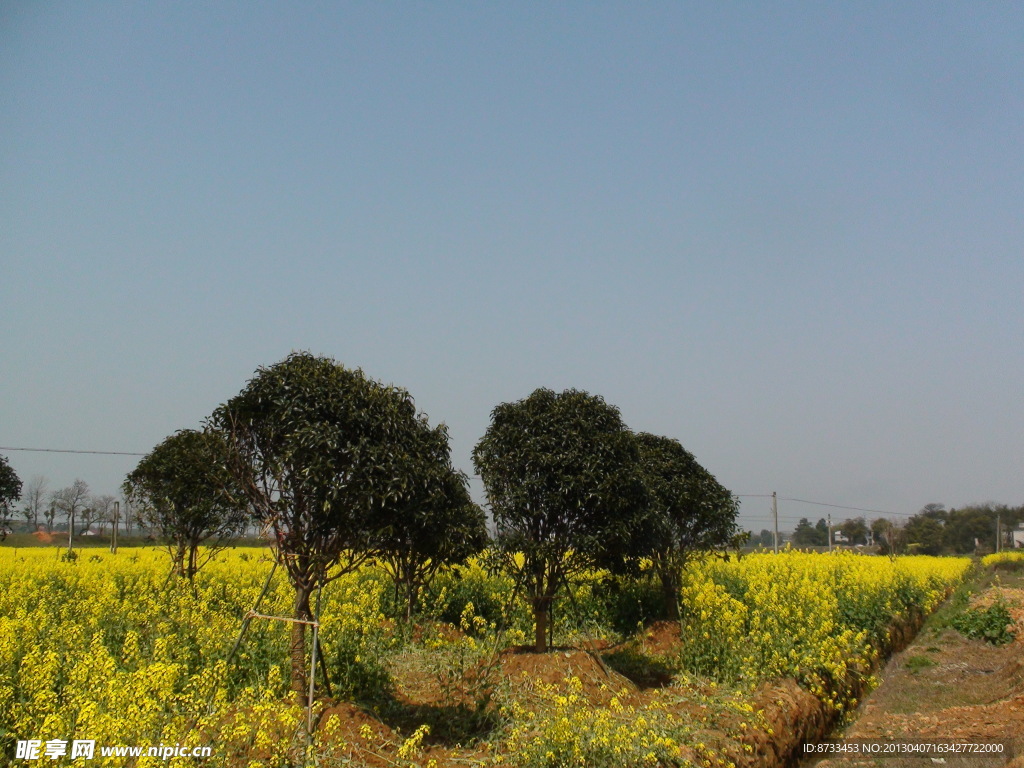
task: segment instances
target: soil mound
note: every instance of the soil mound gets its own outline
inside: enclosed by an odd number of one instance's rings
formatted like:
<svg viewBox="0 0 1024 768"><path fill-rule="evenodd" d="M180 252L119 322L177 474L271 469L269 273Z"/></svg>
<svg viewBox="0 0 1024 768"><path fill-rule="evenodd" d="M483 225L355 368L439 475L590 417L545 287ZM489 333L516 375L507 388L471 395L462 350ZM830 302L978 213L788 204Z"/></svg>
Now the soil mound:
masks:
<svg viewBox="0 0 1024 768"><path fill-rule="evenodd" d="M582 686L581 695L593 703L605 705L622 690L636 691L636 687L630 680L607 666L595 653L577 649L558 649L545 653L538 653L522 648L512 648L501 653L501 667L504 678L517 688L532 689L538 682L547 685L561 686L567 678L577 678Z"/></svg>
<svg viewBox="0 0 1024 768"><path fill-rule="evenodd" d="M669 656L679 652L682 645L681 627L678 621L659 621L650 626L641 634L639 644L640 649L643 653L653 656Z"/></svg>
<svg viewBox="0 0 1024 768"><path fill-rule="evenodd" d="M392 760L377 752L390 751L397 739L393 730L383 723L354 704L343 702L338 702L327 707L320 716L318 730L329 728L333 740L338 744L343 744L351 760L358 755L359 764L371 768L383 768L393 766Z"/></svg>

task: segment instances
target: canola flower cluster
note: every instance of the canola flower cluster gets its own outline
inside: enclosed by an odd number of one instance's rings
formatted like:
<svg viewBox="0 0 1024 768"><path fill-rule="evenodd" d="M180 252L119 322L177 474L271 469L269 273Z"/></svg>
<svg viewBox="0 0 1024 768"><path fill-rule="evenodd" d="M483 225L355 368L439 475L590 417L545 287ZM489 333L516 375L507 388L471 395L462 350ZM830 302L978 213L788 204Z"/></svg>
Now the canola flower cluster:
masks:
<svg viewBox="0 0 1024 768"><path fill-rule="evenodd" d="M981 562L984 567L1003 566L1024 564L1024 551L1004 551L987 555L983 557Z"/></svg>
<svg viewBox="0 0 1024 768"><path fill-rule="evenodd" d="M514 725L509 730L501 753L496 756L494 764L534 768L618 768L622 766L672 766L694 768L735 768L734 755L712 741L712 733L720 735L726 721L737 721L737 736L752 728L770 731L762 716L747 702L729 692L707 695L685 678L672 687L651 692L641 704L626 703L629 692L625 690L612 695L606 705L597 705L582 695L582 681L577 677L567 677L559 685L534 681L531 699L537 703L530 708L515 700L507 708L506 715Z"/></svg>
<svg viewBox="0 0 1024 768"><path fill-rule="evenodd" d="M224 662L239 632L242 618L253 606L271 567L270 553L259 549L228 551L207 565L193 585L168 576L168 561L164 551L148 548L80 555L76 561L64 563L54 549L0 549L0 749L10 757L17 739L90 739L101 745L146 745L216 746L216 755L202 765L285 765L303 745L297 742L305 710L290 703L287 694L287 629L279 622L254 620L231 665ZM358 671L368 667L386 642L381 601L387 585L379 574L353 574L336 581L325 595L321 621L324 645L332 649L333 678L360 684ZM293 596L280 569L260 607L263 613L289 617ZM166 764L160 758L143 756L134 763L141 768ZM102 759L98 752L91 765L124 765L124 758ZM69 758L49 765L73 764Z"/></svg>
<svg viewBox="0 0 1024 768"><path fill-rule="evenodd" d="M167 553L155 548L124 549L116 555L84 549L76 561L64 562L54 548L0 549L0 755L10 756L18 739L89 739L105 745L165 744L186 747L215 745L214 757L193 762L205 766L287 766L303 763L305 711L288 697L288 627L280 622L255 619L231 664L225 662L246 613L253 607L273 564L268 550L239 548L218 554L190 584L168 576ZM509 766L730 766L734 760L703 741L702 732L718 715L736 715L744 728L764 727L738 693L683 707L705 714L696 719L680 711L678 697L692 694L694 680L727 682L729 690L742 691L764 679L792 676L836 709L852 704L850 679L866 673L892 622L930 611L967 571L968 559L917 557L890 559L847 554L819 555L789 552L778 555L754 555L727 562L711 557L689 567L682 591L683 644L676 668L684 678L640 703L611 692L604 703L589 701L572 677L557 686L538 683L528 702L495 696L504 726L495 731L486 764ZM530 616L522 600L510 603L511 581L474 560L443 576L421 598L421 611L462 631L429 630L415 642L446 665L437 678L460 692L497 641L512 646L529 638ZM393 587L380 569L371 566L333 581L323 592L321 631L336 699L367 700L390 686L388 662L410 640L392 620ZM607 607L598 594L605 574L594 574L573 590L577 632L608 624ZM327 717L311 748L323 765L346 765L352 754L335 717ZM430 731L424 726L407 734L390 754L402 766L429 764L423 748ZM259 612L289 617L294 594L280 568ZM143 756L133 763L141 768L165 764L160 758ZM91 765L124 765L123 758L97 758ZM46 763L57 766L77 764L64 758ZM191 765L190 758L176 758L177 765Z"/></svg>
<svg viewBox="0 0 1024 768"><path fill-rule="evenodd" d="M903 557L894 560L845 552L818 554L789 551L778 554L757 554L726 562L717 558L706 558L689 569L682 588L683 638L682 664L689 670L721 680L759 680L794 677L829 706L839 710L855 703L849 697L868 673L879 651L890 643L889 631L894 622L910 621L931 611L965 575L971 564L968 558Z"/></svg>

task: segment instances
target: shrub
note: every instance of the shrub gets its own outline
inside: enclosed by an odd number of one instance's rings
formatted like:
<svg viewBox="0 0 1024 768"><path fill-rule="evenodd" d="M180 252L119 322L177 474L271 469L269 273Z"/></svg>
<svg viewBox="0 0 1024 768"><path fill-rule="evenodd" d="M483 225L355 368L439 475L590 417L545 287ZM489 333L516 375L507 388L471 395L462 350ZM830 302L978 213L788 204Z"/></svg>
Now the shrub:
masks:
<svg viewBox="0 0 1024 768"><path fill-rule="evenodd" d="M969 608L952 620L952 627L966 637L972 639L980 639L995 645L1002 645L1010 642L1015 638L1015 634L1011 627L1013 621L1006 605L1001 596L997 596L996 601L986 608Z"/></svg>

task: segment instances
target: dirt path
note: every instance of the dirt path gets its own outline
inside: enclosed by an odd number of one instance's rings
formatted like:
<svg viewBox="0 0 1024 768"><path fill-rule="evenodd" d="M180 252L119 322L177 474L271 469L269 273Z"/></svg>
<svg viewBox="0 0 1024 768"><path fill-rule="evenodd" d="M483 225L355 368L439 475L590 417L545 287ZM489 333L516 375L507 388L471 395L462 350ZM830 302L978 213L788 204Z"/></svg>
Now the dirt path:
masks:
<svg viewBox="0 0 1024 768"><path fill-rule="evenodd" d="M1004 742L1012 746L1016 757L875 758L847 757L805 761L803 768L857 768L871 765L880 768L939 765L978 768L1005 766L1024 768L1024 574L1003 574L1001 583L994 584L992 573L981 576L970 599L970 606L991 604L997 589L1008 603L1016 626L1017 640L998 647L980 640L968 640L948 626L956 607L941 611L929 620L909 647L892 657L880 676L883 682L856 711L853 721L833 736L840 740L913 741Z"/></svg>

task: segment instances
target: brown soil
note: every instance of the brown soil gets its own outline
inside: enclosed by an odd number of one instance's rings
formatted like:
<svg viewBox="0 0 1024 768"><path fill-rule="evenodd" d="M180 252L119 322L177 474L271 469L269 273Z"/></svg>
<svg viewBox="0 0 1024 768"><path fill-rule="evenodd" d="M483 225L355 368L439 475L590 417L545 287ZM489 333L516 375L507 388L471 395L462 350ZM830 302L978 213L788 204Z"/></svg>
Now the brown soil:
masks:
<svg viewBox="0 0 1024 768"><path fill-rule="evenodd" d="M385 756L383 752L391 750L396 741L400 742L391 729L355 705L344 701L330 706L323 711L319 721L322 727L331 718L337 718L339 726L335 743L344 757L354 760L358 759L360 764L372 768L394 765L389 756Z"/></svg>
<svg viewBox="0 0 1024 768"><path fill-rule="evenodd" d="M644 653L654 657L671 655L678 652L682 644L680 622L658 621L640 635L639 644L640 650Z"/></svg>
<svg viewBox="0 0 1024 768"><path fill-rule="evenodd" d="M598 654L578 649L561 649L542 654L519 648L514 648L501 653L501 667L503 678L523 695L529 696L537 681L549 685L561 685L566 678L578 678L582 685L581 695L596 704L606 706L612 697L624 691L635 691L636 687L631 681L608 666Z"/></svg>

